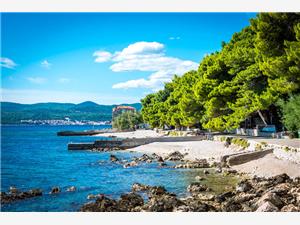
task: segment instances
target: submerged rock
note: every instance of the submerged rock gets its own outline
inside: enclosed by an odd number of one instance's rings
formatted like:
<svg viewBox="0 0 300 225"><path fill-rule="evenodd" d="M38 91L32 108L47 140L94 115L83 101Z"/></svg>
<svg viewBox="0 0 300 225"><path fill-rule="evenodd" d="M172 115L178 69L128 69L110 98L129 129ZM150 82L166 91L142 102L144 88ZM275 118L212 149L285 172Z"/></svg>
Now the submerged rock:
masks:
<svg viewBox="0 0 300 225"><path fill-rule="evenodd" d="M204 180L206 179L200 176L196 176L195 179L195 180L200 181Z"/></svg>

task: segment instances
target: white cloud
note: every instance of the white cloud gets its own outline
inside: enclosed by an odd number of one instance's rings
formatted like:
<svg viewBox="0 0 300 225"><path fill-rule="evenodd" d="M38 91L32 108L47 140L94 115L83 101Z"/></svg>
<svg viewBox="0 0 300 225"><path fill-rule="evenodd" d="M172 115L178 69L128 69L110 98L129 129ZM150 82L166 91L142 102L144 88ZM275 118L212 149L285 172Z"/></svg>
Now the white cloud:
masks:
<svg viewBox="0 0 300 225"><path fill-rule="evenodd" d="M181 38L178 36L176 37L169 37L170 40L179 40Z"/></svg>
<svg viewBox="0 0 300 225"><path fill-rule="evenodd" d="M155 90L162 88L165 82L169 82L175 74L177 75L181 75L190 70L197 69L198 63L188 60L184 60L174 57L166 56L164 50L165 46L163 44L156 42L137 42L132 44L120 51L115 52L114 54L110 53L110 59L113 63L110 67L111 70L115 72L128 71L145 71L154 72L147 78L149 79L142 78L134 80L131 80L113 85L113 88L120 88L124 89L133 88L140 88L138 87L149 88Z"/></svg>
<svg viewBox="0 0 300 225"><path fill-rule="evenodd" d="M27 77L27 80L31 82L31 83L38 84L42 84L46 82L46 79L42 77Z"/></svg>
<svg viewBox="0 0 300 225"><path fill-rule="evenodd" d="M48 69L53 65L50 63L46 60L45 60L41 62L41 66L47 69Z"/></svg>
<svg viewBox="0 0 300 225"><path fill-rule="evenodd" d="M17 65L14 61L8 58L2 57L0 59L0 66L3 67L11 69L14 69Z"/></svg>
<svg viewBox="0 0 300 225"><path fill-rule="evenodd" d="M58 82L61 83L69 83L70 81L70 79L68 78L62 77L58 79Z"/></svg>
<svg viewBox="0 0 300 225"><path fill-rule="evenodd" d="M112 57L112 54L110 52L104 51L97 51L93 53L93 57L94 56L96 57L95 62L100 63L109 61Z"/></svg>
<svg viewBox="0 0 300 225"><path fill-rule="evenodd" d="M43 102L55 102L76 103L80 103L86 101L93 101L99 104L116 104L131 103L135 103L140 101L140 97L131 97L131 96L108 94L96 92L80 92L58 91L43 90L31 89L1 89L1 101L5 101L21 103L28 104Z"/></svg>

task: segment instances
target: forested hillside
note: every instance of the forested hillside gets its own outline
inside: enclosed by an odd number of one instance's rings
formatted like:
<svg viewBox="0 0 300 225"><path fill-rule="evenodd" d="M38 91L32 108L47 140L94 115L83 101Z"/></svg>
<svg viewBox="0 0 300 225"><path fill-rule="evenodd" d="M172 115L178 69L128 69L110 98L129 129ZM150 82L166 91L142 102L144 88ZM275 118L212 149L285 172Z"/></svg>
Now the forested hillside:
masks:
<svg viewBox="0 0 300 225"><path fill-rule="evenodd" d="M65 103L47 103L27 104L23 104L8 102L1 102L1 124L18 123L22 120L39 120L62 119L68 117L72 120L81 120L100 121L104 121L111 120L112 114L112 108L117 105L99 105L93 102L84 102L79 104ZM134 104L121 104L124 105L128 105L134 107L138 110L142 109L140 103L136 103Z"/></svg>

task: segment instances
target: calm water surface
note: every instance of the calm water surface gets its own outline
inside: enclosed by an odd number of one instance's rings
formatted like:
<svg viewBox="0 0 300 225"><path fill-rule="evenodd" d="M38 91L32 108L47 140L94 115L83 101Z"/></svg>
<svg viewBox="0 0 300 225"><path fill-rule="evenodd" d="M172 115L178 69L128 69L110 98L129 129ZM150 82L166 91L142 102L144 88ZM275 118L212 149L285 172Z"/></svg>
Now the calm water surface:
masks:
<svg viewBox="0 0 300 225"><path fill-rule="evenodd" d="M163 185L170 191L182 196L186 194L186 187L193 181L195 176L199 174L199 170L184 170L169 168L158 168L157 163L147 164L142 164L136 167L124 169L121 165L110 163L109 160L110 153L105 152L99 153L84 151L67 151L67 144L70 142L89 142L100 138L98 137L66 137L56 136L56 131L67 130L75 130L98 129L108 128L108 126L35 126L26 125L22 126L9 125L1 127L1 191L8 191L10 186L15 186L21 190L26 190L34 188L41 188L43 191L43 196L3 205L1 211L78 211L81 205L87 202L86 195L101 193L117 198L124 192L129 192L133 183L138 182L150 185ZM114 152L117 156L123 159L128 159L132 157L142 155L137 153L129 153L121 152ZM48 194L52 186L58 186L62 189L62 193L54 195ZM74 185L78 190L75 192L66 192L66 188Z"/></svg>

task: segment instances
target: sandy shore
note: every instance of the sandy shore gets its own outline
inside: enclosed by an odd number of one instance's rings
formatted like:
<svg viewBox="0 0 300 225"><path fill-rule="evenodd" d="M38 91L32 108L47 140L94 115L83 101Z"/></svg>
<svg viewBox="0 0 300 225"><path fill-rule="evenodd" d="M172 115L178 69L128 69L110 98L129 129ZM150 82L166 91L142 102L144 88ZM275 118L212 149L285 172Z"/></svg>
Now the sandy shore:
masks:
<svg viewBox="0 0 300 225"><path fill-rule="evenodd" d="M170 142L156 142L141 146L135 147L126 151L134 151L149 154L155 153L159 155L164 156L172 152L177 151L183 154L186 153L185 159L189 160L204 159L204 158L210 161L219 161L222 156L239 152L233 147L225 148L223 142L203 140L205 141ZM291 177L295 177L300 176L300 164L293 163L289 161L276 158L274 154L269 154L261 158L239 165L233 166L233 168L241 172L244 172L253 175L269 177L284 173L288 174ZM97 136L108 136L112 135L123 138L134 138L157 137L164 136L152 130L138 130L133 132L106 133ZM279 142L284 140L278 140L268 139L267 142ZM257 141L254 137L253 140Z"/></svg>

